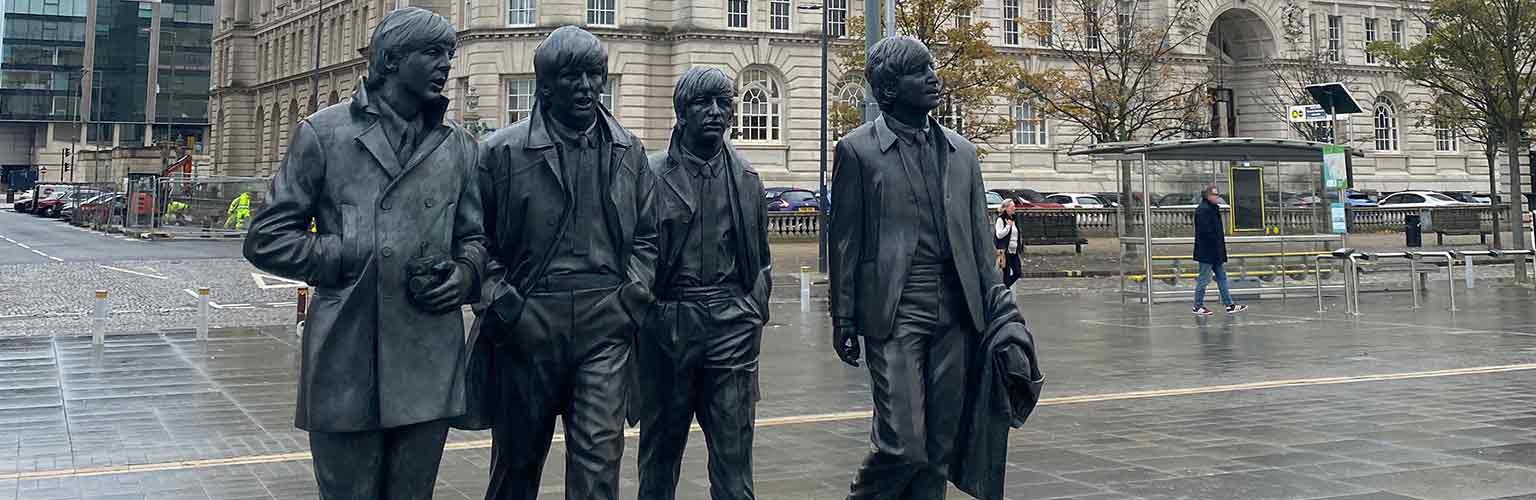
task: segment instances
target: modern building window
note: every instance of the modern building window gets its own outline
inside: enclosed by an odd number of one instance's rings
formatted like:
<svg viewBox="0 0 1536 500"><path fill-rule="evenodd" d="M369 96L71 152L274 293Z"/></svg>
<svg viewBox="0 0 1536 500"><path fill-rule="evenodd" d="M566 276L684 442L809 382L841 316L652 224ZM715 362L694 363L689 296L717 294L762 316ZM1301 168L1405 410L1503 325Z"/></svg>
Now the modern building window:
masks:
<svg viewBox="0 0 1536 500"><path fill-rule="evenodd" d="M1390 21L1390 38L1393 43L1402 46L1404 42L1404 21L1400 19L1394 19Z"/></svg>
<svg viewBox="0 0 1536 500"><path fill-rule="evenodd" d="M783 114L781 88L778 82L772 78L765 69L749 69L744 71L738 81L742 82L735 125L732 138L743 142L774 143L781 141L782 118Z"/></svg>
<svg viewBox="0 0 1536 500"><path fill-rule="evenodd" d="M1041 46L1051 46L1053 42L1055 0L1037 0L1037 18L1036 20L1040 27L1040 37L1039 42Z"/></svg>
<svg viewBox="0 0 1536 500"><path fill-rule="evenodd" d="M1020 40L1019 20L1020 14L1020 0L1003 0L1003 43L1006 45L1020 45Z"/></svg>
<svg viewBox="0 0 1536 500"><path fill-rule="evenodd" d="M531 26L535 24L536 4L536 0L508 0L508 16L507 25L512 27Z"/></svg>
<svg viewBox="0 0 1536 500"><path fill-rule="evenodd" d="M848 16L849 0L826 0L827 10L825 14L827 18L828 37L844 37L847 33L847 29L846 25Z"/></svg>
<svg viewBox="0 0 1536 500"><path fill-rule="evenodd" d="M508 126L529 117L533 109L537 87L534 78L518 78L506 80L507 98L507 115L505 123Z"/></svg>
<svg viewBox="0 0 1536 500"><path fill-rule="evenodd" d="M617 0L587 0L587 24L601 26L617 26L616 18Z"/></svg>
<svg viewBox="0 0 1536 500"><path fill-rule="evenodd" d="M1343 34L1343 18L1340 16L1327 16L1327 57L1329 62L1340 62L1342 58Z"/></svg>
<svg viewBox="0 0 1536 500"><path fill-rule="evenodd" d="M1436 142L1436 152L1455 152L1459 150L1458 139L1454 128L1451 127L1449 123L1443 120L1436 120L1434 124L1434 131Z"/></svg>
<svg viewBox="0 0 1536 500"><path fill-rule="evenodd" d="M1036 110L1033 102L1028 100L1019 100L1013 106L1013 117L1015 121L1014 136L1014 143L1021 145L1046 145L1048 139L1046 123L1043 114Z"/></svg>
<svg viewBox="0 0 1536 500"><path fill-rule="evenodd" d="M1392 104L1387 99L1378 99L1376 103L1375 118L1375 147L1376 151L1394 152L1399 150L1399 133L1397 128L1398 124Z"/></svg>
<svg viewBox="0 0 1536 500"><path fill-rule="evenodd" d="M791 28L791 16L790 12L792 8L789 0L770 0L770 29L777 31L789 31Z"/></svg>
<svg viewBox="0 0 1536 500"><path fill-rule="evenodd" d="M733 28L747 28L749 19L748 15L750 7L749 0L726 0L727 6L727 15L728 27Z"/></svg>
<svg viewBox="0 0 1536 500"><path fill-rule="evenodd" d="M1378 41L1377 26L1377 18L1364 18L1364 29L1366 48L1366 60L1367 64L1374 64L1377 62L1375 54L1368 50L1371 43Z"/></svg>

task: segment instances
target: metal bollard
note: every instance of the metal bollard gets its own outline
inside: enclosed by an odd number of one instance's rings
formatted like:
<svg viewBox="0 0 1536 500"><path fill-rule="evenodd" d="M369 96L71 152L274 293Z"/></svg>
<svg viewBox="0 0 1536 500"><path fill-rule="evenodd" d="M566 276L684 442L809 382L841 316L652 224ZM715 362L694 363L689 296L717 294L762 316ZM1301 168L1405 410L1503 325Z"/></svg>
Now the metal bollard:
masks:
<svg viewBox="0 0 1536 500"><path fill-rule="evenodd" d="M104 344L104 336L107 320L110 313L110 303L107 290L95 290L95 306L92 321L92 342L94 347L101 348Z"/></svg>
<svg viewBox="0 0 1536 500"><path fill-rule="evenodd" d="M308 287L299 287L297 290L296 313L296 323L295 330L296 336L302 337L304 324L307 318L307 302L310 291Z"/></svg>
<svg viewBox="0 0 1536 500"><path fill-rule="evenodd" d="M198 299L198 312L197 335L197 340L202 341L207 341L208 337L209 323L209 304L211 291L209 287L199 287L197 291Z"/></svg>
<svg viewBox="0 0 1536 500"><path fill-rule="evenodd" d="M810 266L800 266L800 296L801 312L810 312L810 293L811 289L810 274Z"/></svg>

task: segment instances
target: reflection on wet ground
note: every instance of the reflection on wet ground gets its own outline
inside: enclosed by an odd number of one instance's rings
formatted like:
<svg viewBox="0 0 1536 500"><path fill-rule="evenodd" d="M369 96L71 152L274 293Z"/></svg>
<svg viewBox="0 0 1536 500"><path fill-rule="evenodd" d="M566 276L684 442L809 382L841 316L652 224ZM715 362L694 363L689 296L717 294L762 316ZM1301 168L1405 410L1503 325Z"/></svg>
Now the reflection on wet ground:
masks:
<svg viewBox="0 0 1536 500"><path fill-rule="evenodd" d="M1026 428L1012 433L1008 498L1379 499L1451 499L1536 498L1536 490L1536 333L1533 292L1516 287L1465 291L1454 315L1433 301L1414 311L1406 294L1367 294L1361 317L1316 313L1317 303L1307 297L1256 302L1247 314L1199 319L1188 315L1187 305L1122 304L1116 295L1021 296L1049 381L1044 405ZM297 339L287 327L217 330L205 346L189 332L112 336L103 352L92 350L88 337L18 338L0 344L0 492L0 498L314 498L305 435L292 428ZM763 394L756 450L757 493L760 499L840 498L867 447L867 374L843 365L829 352L824 302L803 314L798 304L777 302L763 344ZM486 481L488 434L454 432L440 476L438 498L480 498ZM697 436L689 446L680 498L707 499L704 443ZM543 497L562 497L563 446L555 446L545 471ZM630 440L623 475L624 497L634 496L634 439Z"/></svg>

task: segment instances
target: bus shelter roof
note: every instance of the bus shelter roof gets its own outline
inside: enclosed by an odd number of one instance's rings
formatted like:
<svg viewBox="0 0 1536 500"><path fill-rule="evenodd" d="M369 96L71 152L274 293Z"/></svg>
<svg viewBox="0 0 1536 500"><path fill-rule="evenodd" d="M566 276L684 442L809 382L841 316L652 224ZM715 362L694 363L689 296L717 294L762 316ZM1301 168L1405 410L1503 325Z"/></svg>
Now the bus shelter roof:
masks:
<svg viewBox="0 0 1536 500"><path fill-rule="evenodd" d="M1260 161L1321 163L1324 147L1332 144L1308 141L1262 138L1223 138L1189 139L1164 141L1101 143L1083 149L1070 152L1068 156L1114 157L1120 159L1176 160L1197 161ZM1363 152L1345 146L1351 156L1363 157Z"/></svg>

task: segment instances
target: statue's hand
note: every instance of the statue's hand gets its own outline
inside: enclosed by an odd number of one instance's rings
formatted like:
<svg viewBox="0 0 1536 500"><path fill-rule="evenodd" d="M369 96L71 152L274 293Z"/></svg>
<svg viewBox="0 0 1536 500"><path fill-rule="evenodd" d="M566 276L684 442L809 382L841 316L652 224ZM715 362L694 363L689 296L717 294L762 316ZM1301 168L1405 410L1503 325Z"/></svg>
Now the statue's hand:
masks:
<svg viewBox="0 0 1536 500"><path fill-rule="evenodd" d="M435 314L444 314L450 312L464 304L471 291L472 282L468 265L461 263L454 262L443 264L452 266L451 270L443 280L435 286L418 294L415 301L427 312Z"/></svg>
<svg viewBox="0 0 1536 500"><path fill-rule="evenodd" d="M834 328L833 337L834 348L838 357L845 363L856 368L860 366L859 360L861 356L861 345L857 329L852 326L839 326Z"/></svg>

